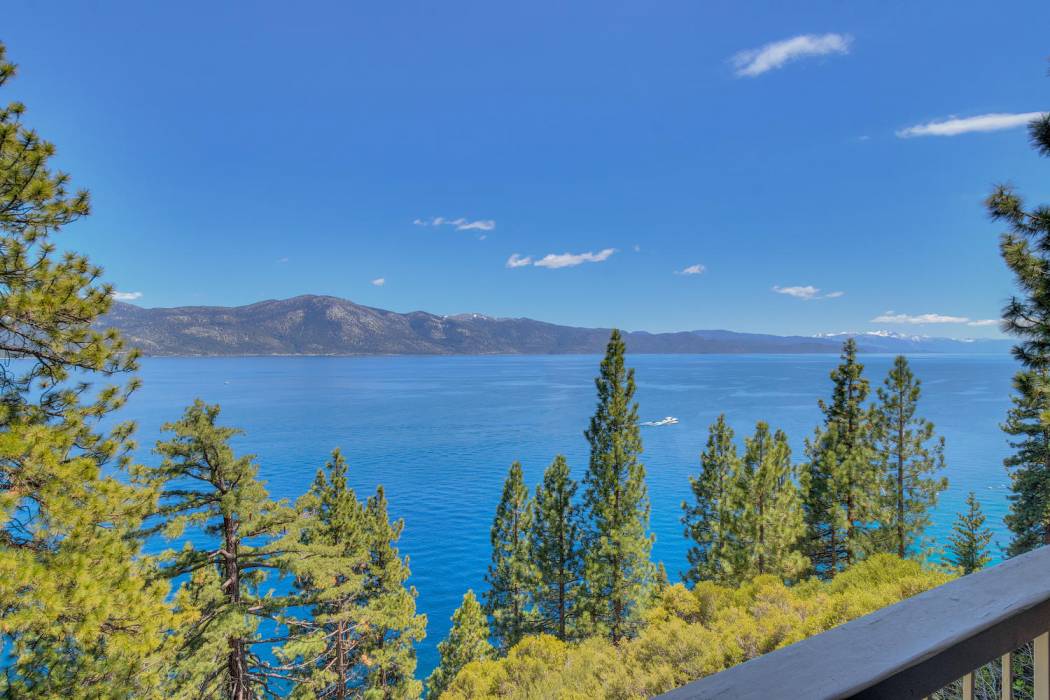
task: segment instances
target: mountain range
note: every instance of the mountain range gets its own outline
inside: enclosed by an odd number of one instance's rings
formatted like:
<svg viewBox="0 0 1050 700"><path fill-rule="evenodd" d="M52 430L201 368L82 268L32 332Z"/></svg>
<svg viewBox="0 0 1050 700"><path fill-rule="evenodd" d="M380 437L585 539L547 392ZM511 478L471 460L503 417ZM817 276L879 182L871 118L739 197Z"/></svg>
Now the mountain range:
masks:
<svg viewBox="0 0 1050 700"><path fill-rule="evenodd" d="M563 326L525 318L495 318L479 314L444 316L419 311L400 313L356 304L348 300L327 296L305 295L283 300L269 300L238 307L200 306L150 309L114 300L110 312L95 324L100 328L117 328L131 345L148 355L169 356L301 355L372 355L395 354L445 355L500 354L593 354L603 352L610 329ZM998 339L964 340L906 335L884 332L811 336L783 336L715 330L701 330L663 333L625 332L628 350L635 353L838 353L845 336L855 336L861 352L910 353L933 352L1006 353L1011 341Z"/></svg>

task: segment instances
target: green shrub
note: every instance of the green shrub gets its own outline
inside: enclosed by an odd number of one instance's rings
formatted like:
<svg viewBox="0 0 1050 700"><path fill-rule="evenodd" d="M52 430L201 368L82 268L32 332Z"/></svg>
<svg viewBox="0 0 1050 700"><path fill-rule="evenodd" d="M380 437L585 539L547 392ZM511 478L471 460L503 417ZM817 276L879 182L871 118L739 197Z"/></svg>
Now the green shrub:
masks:
<svg viewBox="0 0 1050 700"><path fill-rule="evenodd" d="M441 698L459 700L486 698L632 699L652 696L792 643L946 582L951 577L941 572L923 568L919 563L880 553L825 582L810 580L789 588L772 576L761 576L734 590L702 581L692 591L681 585L669 586L646 613L644 626L636 636L615 645L604 638L592 638L576 644L568 644L546 635L526 637L502 659L478 661L464 667Z"/></svg>

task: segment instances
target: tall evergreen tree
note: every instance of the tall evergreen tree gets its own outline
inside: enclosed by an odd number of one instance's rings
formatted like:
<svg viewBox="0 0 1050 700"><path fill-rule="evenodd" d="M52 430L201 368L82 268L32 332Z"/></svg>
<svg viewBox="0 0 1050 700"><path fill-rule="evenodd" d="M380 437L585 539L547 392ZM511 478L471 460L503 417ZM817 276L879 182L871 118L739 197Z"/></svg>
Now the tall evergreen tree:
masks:
<svg viewBox="0 0 1050 700"><path fill-rule="evenodd" d="M505 652L533 629L535 622L533 611L529 609L530 597L536 582L536 573L530 550L530 534L532 527L532 508L520 463L514 461L505 480L501 499L498 505L491 530L490 539L492 548L491 561L486 579L489 586L486 596L486 612L492 617L492 632L499 648Z"/></svg>
<svg viewBox="0 0 1050 700"><path fill-rule="evenodd" d="M71 190L70 176L53 168L54 146L24 124L25 107L15 101L0 108L0 354L6 359L0 374L0 646L4 648L5 671L0 678L0 694L18 698L107 696L113 688L142 697L158 695L163 665L158 659L171 618L165 602L168 584L150 580L149 564L140 556L140 542L132 536L152 507L154 495L119 478L118 471L127 467L132 425L123 423L102 431L98 423L119 408L138 382L116 379L136 368L137 353L127 351L116 331L97 332L92 325L110 309L113 287L100 282L101 270L75 252L56 253L55 235L91 212L88 192ZM0 43L0 87L6 87L17 71Z"/></svg>
<svg viewBox="0 0 1050 700"><path fill-rule="evenodd" d="M401 558L397 545L404 527L403 520L390 521L385 493L381 485L366 504L365 521L369 558L366 569L365 592L369 610L368 625L362 649L364 661L368 667L366 698L398 699L418 697L423 687L414 677L416 663L415 644L425 637L426 616L416 613L415 601L417 594L415 587L405 586L410 574L408 557Z"/></svg>
<svg viewBox="0 0 1050 700"><path fill-rule="evenodd" d="M1003 520L1014 535L1006 552L1013 556L1050 543L1050 421L1046 417L1050 408L1050 371L1043 369L1017 372L1013 380L1014 394L1011 398L1012 404L1002 428L1012 439L1010 443L1015 452L1004 459L1004 464L1011 472L1010 510Z"/></svg>
<svg viewBox="0 0 1050 700"><path fill-rule="evenodd" d="M491 658L494 652L489 640L489 629L485 614L473 592L468 590L464 597L461 605L452 616L452 626L446 639L438 644L441 662L427 680L428 698L439 698L462 668L471 662Z"/></svg>
<svg viewBox="0 0 1050 700"><path fill-rule="evenodd" d="M559 454L545 472L543 482L535 492L531 538L531 555L536 567L537 588L534 597L539 615L539 629L564 641L574 634L575 622L578 616L577 605L582 576L580 508L574 501L578 485L572 478L565 457Z"/></svg>
<svg viewBox="0 0 1050 700"><path fill-rule="evenodd" d="M864 405L870 390L868 382L863 376L863 365L857 362L855 340L851 338L844 343L840 364L832 371L833 392L830 402L820 401L819 405L824 415L824 424L816 429L814 436L806 445L809 460L802 474L806 527L806 553L818 574L830 576L859 559L870 546L871 528L880 515L879 476L872 452L869 415Z"/></svg>
<svg viewBox="0 0 1050 700"><path fill-rule="evenodd" d="M736 538L735 530L737 499L734 494L736 476L740 468L740 460L733 440L735 435L722 414L710 427L706 447L700 458L701 473L689 479L694 498L692 503L682 502L685 536L693 542L686 556L691 567L682 575L685 581L691 583L707 580L722 584L737 580L737 570L739 563L734 555Z"/></svg>
<svg viewBox="0 0 1050 700"><path fill-rule="evenodd" d="M1014 555L1050 542L1050 390L1050 220L1050 207L1044 205L1026 209L1023 199L1009 186L998 186L987 201L988 211L994 220L1005 222L1011 229L1000 238L1000 251L1003 259L1013 274L1021 293L1012 298L1003 310L1003 329L1020 339L1013 352L1024 368L1014 378L1014 404L1003 427L1014 439L1012 445L1016 452L1005 460L1006 467L1011 470L1012 485L1011 506L1006 522L1014 536L1008 551ZM1041 115L1030 124L1029 131L1033 147L1040 156L1050 156L1050 115Z"/></svg>
<svg viewBox="0 0 1050 700"><path fill-rule="evenodd" d="M648 532L650 508L645 479L645 467L639 460L642 448L635 393L634 371L625 366L625 345L618 330L613 330L596 381L598 404L585 435L590 445L589 467L584 480L588 528L584 559L588 609L592 626L615 641L626 637L632 630L655 573L650 557L653 538Z"/></svg>
<svg viewBox="0 0 1050 700"><path fill-rule="evenodd" d="M269 642L283 635L273 629L296 601L294 596L271 595L268 584L277 576L293 572L296 561L309 554L309 547L300 542L295 511L271 500L257 476L257 467L250 456L236 456L228 442L241 431L217 424L220 408L197 400L178 421L162 426L172 439L157 442L156 451L163 458L160 466L141 469L136 477L161 490L160 521L153 530L172 538L183 536L187 529L205 538L201 548L189 543L180 551L167 557L165 572L170 578L189 577L174 599L177 607L189 620L182 647L168 669L175 681L173 697L220 697L243 700L273 693L274 674L259 650L261 624L266 620Z"/></svg>
<svg viewBox="0 0 1050 700"><path fill-rule="evenodd" d="M315 547L310 556L300 557L294 562L296 587L302 603L311 605L311 619L287 621L294 635L277 653L285 664L278 670L289 673L311 697L340 699L353 697L408 698L420 696L421 684L413 678L416 660L412 644L423 637L426 617L415 614L415 591L403 587L409 571L394 547L400 533L401 523L389 524L382 490L365 507L348 485L346 461L337 449L323 471L319 471L310 492L300 500L301 542Z"/></svg>
<svg viewBox="0 0 1050 700"><path fill-rule="evenodd" d="M971 490L966 500L967 511L958 514L953 527L953 533L949 535L949 560L965 574L970 574L983 568L992 560L987 551L987 547L992 537L992 532L984 525L986 518L976 497Z"/></svg>
<svg viewBox="0 0 1050 700"><path fill-rule="evenodd" d="M921 540L922 534L930 522L929 511L935 506L938 494L947 487L947 479L929 476L944 468L944 440L935 438L934 424L916 415L922 382L915 378L905 357L898 355L881 388L877 389L878 403L873 410L873 430L875 441L875 455L883 475L883 514L880 519L879 548L894 553L903 559Z"/></svg>
<svg viewBox="0 0 1050 700"><path fill-rule="evenodd" d="M355 696L367 676L367 668L362 659L362 639L368 624L367 600L364 594L365 572L368 562L368 547L365 535L364 509L347 482L347 464L337 449L323 471L319 470L310 491L299 500L298 507L302 521L301 540L307 544L322 545L330 549L323 555L301 559L296 569L295 585L303 604L310 604L311 619L292 622L292 638L277 654L303 691L309 689L313 697L343 699Z"/></svg>
<svg viewBox="0 0 1050 700"><path fill-rule="evenodd" d="M797 578L809 564L798 550L798 544L806 531L787 437L782 431L770 432L768 424L759 421L752 437L746 439L744 456L739 475L736 479L735 497L739 499L737 547L746 566L738 567L737 580L745 580L755 575L771 574L785 580Z"/></svg>

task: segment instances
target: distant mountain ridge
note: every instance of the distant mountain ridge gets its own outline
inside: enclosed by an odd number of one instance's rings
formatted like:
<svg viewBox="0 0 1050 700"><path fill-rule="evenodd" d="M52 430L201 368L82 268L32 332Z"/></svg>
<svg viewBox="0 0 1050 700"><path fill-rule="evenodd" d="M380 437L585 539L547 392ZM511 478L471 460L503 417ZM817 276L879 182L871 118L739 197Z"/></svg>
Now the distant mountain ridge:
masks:
<svg viewBox="0 0 1050 700"><path fill-rule="evenodd" d="M304 295L284 300L270 300L239 307L206 307L145 308L115 301L110 312L95 324L100 328L116 327L132 345L148 355L169 356L303 355L373 355L396 354L453 355L512 354L591 354L603 352L610 329L562 326L524 318L495 318L479 314L437 315L419 311L400 313L356 304L348 300L329 296ZM693 354L726 353L826 353L839 351L844 335L829 337L784 336L713 330L664 333L625 332L628 350L635 353L670 353ZM856 335L861 352L1005 352L1011 343L1005 340L962 341L943 338L906 337L880 333Z"/></svg>

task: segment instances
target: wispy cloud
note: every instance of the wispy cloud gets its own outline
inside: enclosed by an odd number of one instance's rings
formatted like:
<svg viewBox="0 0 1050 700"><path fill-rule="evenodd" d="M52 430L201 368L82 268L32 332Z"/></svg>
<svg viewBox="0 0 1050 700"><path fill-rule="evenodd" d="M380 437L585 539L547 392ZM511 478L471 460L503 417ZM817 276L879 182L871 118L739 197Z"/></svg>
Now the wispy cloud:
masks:
<svg viewBox="0 0 1050 700"><path fill-rule="evenodd" d="M380 287L384 286L386 282L385 278L379 277L370 281L373 286Z"/></svg>
<svg viewBox="0 0 1050 700"><path fill-rule="evenodd" d="M906 138L922 136L954 136L967 133L980 132L988 132L1009 129L1025 125L1042 116L1043 112L1030 112L1026 113L992 113L963 118L953 117L938 121L933 121L904 128L897 131L896 135L901 138Z"/></svg>
<svg viewBox="0 0 1050 700"><path fill-rule="evenodd" d="M531 265L551 269L555 269L578 266L584 263L594 263L603 262L618 251L613 248L606 248L597 252L550 254L535 259L531 256L522 256L516 253L510 256L505 265L509 268L517 268Z"/></svg>
<svg viewBox="0 0 1050 700"><path fill-rule="evenodd" d="M975 327L995 326L1000 322L996 319L972 319L968 317L931 313L912 315L888 311L871 319L871 323L886 323L915 325L938 324L963 324Z"/></svg>
<svg viewBox="0 0 1050 700"><path fill-rule="evenodd" d="M478 220L470 222L460 220L461 222L456 224L457 230L473 230L490 231L495 229L495 220Z"/></svg>
<svg viewBox="0 0 1050 700"><path fill-rule="evenodd" d="M613 248L606 248L596 253L590 252L575 254L571 253L555 254L549 254L540 259L535 261L536 266L554 269L577 266L584 263L594 263L603 262L613 255L617 250Z"/></svg>
<svg viewBox="0 0 1050 700"><path fill-rule="evenodd" d="M531 265L533 262L532 258L528 256L521 256L515 252L508 259L506 263L506 268L516 268Z"/></svg>
<svg viewBox="0 0 1050 700"><path fill-rule="evenodd" d="M852 37L844 34L830 33L819 35L811 34L801 35L770 43L758 48L739 52L732 57L731 61L735 68L735 74L739 77L755 77L772 70L778 69L790 62L806 57L848 53L852 42Z"/></svg>
<svg viewBox="0 0 1050 700"><path fill-rule="evenodd" d="M436 227L447 226L453 227L457 230L466 231L472 230L485 231L490 231L494 230L496 226L496 222L490 219L484 220L471 220L461 217L453 219L442 217L433 217L429 219L423 219L417 218L412 223L418 226L432 226Z"/></svg>
<svg viewBox="0 0 1050 700"><path fill-rule="evenodd" d="M822 294L821 289L810 285L804 286L790 286L786 287L776 286L772 287L772 291L781 294L807 301L821 299L830 299L842 297L845 293L841 291L833 291Z"/></svg>
<svg viewBox="0 0 1050 700"><path fill-rule="evenodd" d="M679 275L698 275L702 274L706 271L706 267L701 264L696 264L685 267L684 269L675 271L674 274Z"/></svg>
<svg viewBox="0 0 1050 700"><path fill-rule="evenodd" d="M128 292L114 291L112 294L112 298L118 301L126 302L138 300L144 295L140 292Z"/></svg>

